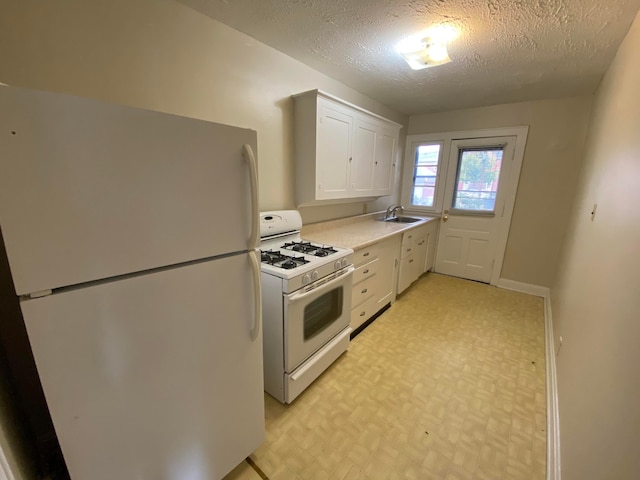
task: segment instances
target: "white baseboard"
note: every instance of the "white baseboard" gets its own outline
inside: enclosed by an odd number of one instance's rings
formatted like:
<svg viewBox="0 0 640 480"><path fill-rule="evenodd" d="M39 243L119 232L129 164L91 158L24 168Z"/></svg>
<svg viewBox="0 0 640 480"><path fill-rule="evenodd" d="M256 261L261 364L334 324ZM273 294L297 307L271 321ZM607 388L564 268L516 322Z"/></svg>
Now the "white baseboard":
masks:
<svg viewBox="0 0 640 480"><path fill-rule="evenodd" d="M547 463L546 480L561 480L560 455L560 444L557 387L557 383L555 357L556 357L553 330L550 289L546 287L519 282L512 280L501 278L496 285L497 287L534 295L544 298L546 379L547 405Z"/></svg>
<svg viewBox="0 0 640 480"><path fill-rule="evenodd" d="M547 480L561 480L561 475L560 438L556 365L555 360L556 357L553 330L551 299L549 289L544 298L545 330L546 381L547 399Z"/></svg>
<svg viewBox="0 0 640 480"><path fill-rule="evenodd" d="M549 295L549 288L541 286L530 284L525 283L503 278L500 278L496 285L497 287L520 292L529 294L545 298Z"/></svg>

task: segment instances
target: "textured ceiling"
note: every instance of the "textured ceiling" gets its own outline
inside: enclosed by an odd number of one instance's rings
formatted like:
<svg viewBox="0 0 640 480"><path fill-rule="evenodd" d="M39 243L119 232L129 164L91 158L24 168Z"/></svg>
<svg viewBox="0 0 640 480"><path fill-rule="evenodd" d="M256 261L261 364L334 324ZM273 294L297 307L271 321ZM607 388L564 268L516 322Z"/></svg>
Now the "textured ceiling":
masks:
<svg viewBox="0 0 640 480"><path fill-rule="evenodd" d="M530 100L588 94L594 91L640 7L639 0L289 0L178 0L183 3L252 37L401 112L412 114ZM461 33L448 47L452 63L412 72L393 47L404 37L436 24L448 24L456 27Z"/></svg>

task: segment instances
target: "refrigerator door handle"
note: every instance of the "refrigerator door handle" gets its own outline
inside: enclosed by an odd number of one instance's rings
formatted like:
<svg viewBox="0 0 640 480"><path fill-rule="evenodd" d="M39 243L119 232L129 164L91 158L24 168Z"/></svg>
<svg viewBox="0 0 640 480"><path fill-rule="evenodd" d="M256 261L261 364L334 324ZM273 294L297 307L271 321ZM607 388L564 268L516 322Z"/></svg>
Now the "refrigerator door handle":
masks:
<svg viewBox="0 0 640 480"><path fill-rule="evenodd" d="M250 338L253 343L259 336L262 320L261 290L260 271L260 262L258 259L258 252L254 250L248 253L251 260L252 267L253 281L255 317L255 321L250 333Z"/></svg>
<svg viewBox="0 0 640 480"><path fill-rule="evenodd" d="M252 220L251 234L248 248L253 249L258 248L259 244L259 214L260 216L258 200L258 174L256 158L250 145L245 143L243 146L243 157L249 164L251 189L252 193L251 204L252 211L251 222Z"/></svg>

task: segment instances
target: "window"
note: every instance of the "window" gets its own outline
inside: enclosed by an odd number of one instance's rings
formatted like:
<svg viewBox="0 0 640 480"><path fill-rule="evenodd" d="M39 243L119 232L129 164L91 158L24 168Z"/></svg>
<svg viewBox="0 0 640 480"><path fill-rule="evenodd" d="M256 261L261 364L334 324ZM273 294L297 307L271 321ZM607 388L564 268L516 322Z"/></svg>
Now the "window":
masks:
<svg viewBox="0 0 640 480"><path fill-rule="evenodd" d="M519 152L526 141L526 127L508 127L501 129L489 129L468 131L424 133L407 135L403 169L401 201L408 212L426 215L440 214L446 210L462 215L481 216L495 216L495 211L504 207L498 183L506 181L504 177L507 173L511 179L512 171L508 168L515 152ZM515 135L517 141L513 142Z"/></svg>
<svg viewBox="0 0 640 480"><path fill-rule="evenodd" d="M434 207L436 195L438 173L438 169L440 164L441 150L442 145L438 143L433 144L415 144L414 154L413 179L411 197L411 205L425 207Z"/></svg>
<svg viewBox="0 0 640 480"><path fill-rule="evenodd" d="M460 148L459 153L457 175L454 190L452 208L456 209L483 212L494 212L504 146L494 147Z"/></svg>

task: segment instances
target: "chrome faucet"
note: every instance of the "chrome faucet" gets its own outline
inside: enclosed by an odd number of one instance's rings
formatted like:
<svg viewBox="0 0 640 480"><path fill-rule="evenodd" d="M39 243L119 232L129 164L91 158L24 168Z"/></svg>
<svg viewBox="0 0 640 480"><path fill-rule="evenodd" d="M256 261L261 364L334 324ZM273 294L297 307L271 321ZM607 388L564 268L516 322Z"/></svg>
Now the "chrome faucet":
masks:
<svg viewBox="0 0 640 480"><path fill-rule="evenodd" d="M400 205L394 205L392 204L387 208L384 219L386 220L388 219L397 217L397 210L400 210L401 214L404 210L404 207Z"/></svg>

